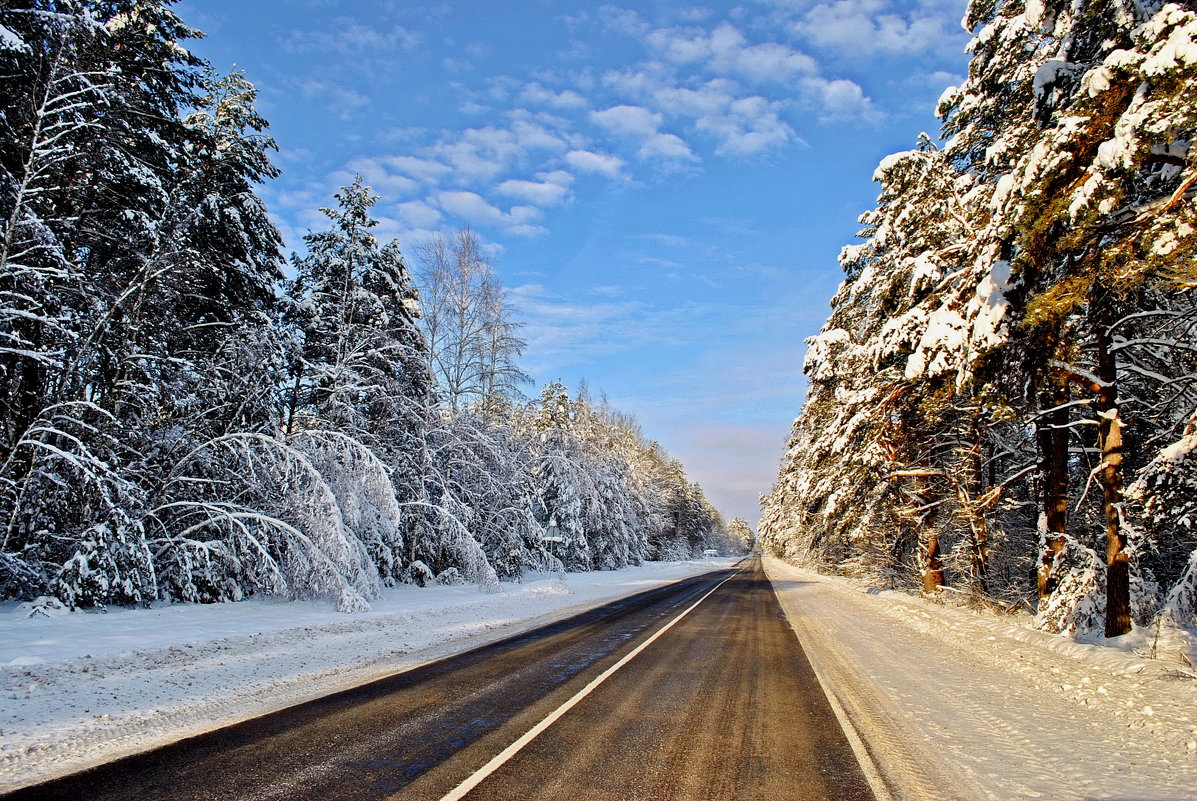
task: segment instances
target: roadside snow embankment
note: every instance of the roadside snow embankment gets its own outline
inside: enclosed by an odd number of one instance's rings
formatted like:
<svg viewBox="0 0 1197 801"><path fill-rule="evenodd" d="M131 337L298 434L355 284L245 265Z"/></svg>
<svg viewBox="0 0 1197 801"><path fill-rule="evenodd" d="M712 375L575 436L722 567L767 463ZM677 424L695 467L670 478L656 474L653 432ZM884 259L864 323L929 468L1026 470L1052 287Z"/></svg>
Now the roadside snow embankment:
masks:
<svg viewBox="0 0 1197 801"><path fill-rule="evenodd" d="M766 557L764 565L786 613L827 691L837 702L893 799L964 801L1034 799L1057 801L1177 801L1194 798L1197 786L1197 675L1175 652L1167 659L1154 659L1035 631L1011 619L937 604L896 592L875 592L847 579L830 578Z"/></svg>
<svg viewBox="0 0 1197 801"><path fill-rule="evenodd" d="M568 574L564 583L540 575L522 584L502 584L502 593L484 594L473 586L391 588L368 614L344 615L325 602L255 600L215 605L168 605L146 610L115 609L105 614L77 613L54 617L24 617L13 603L0 605L0 791L9 790L345 689L566 617L616 599L708 571L732 566L734 559L658 564L607 572Z"/></svg>

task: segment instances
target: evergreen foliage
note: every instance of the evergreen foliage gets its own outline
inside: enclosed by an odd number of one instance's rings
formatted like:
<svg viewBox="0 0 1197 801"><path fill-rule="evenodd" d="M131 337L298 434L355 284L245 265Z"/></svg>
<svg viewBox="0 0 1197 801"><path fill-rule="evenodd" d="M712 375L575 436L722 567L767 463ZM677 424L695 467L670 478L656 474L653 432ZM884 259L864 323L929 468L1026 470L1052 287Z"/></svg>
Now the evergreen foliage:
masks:
<svg viewBox="0 0 1197 801"><path fill-rule="evenodd" d="M805 368L811 384L775 486L766 499L760 535L768 550L814 565L939 595L946 586L977 601L1031 602L1044 629L1083 633L1102 626L1111 637L1163 610L1176 618L1191 614L1194 542L1188 522L1197 488L1188 464L1197 375L1192 358L1197 351L1197 222L1194 207L1197 154L1189 145L1197 131L1197 9L1190 2L973 1L964 22L974 33L968 79L942 97L943 149L922 138L917 149L886 158L874 176L882 185L877 208L862 216L864 243L846 248L840 260L847 277L833 300L831 318L810 345Z"/></svg>
<svg viewBox="0 0 1197 801"><path fill-rule="evenodd" d="M427 317L397 242L376 241L372 191L359 178L336 194L325 229L307 234L305 255L292 257L295 279L285 282L280 237L253 187L277 175L268 157L275 148L245 75L218 76L184 47L197 34L171 12L171 0L16 0L0 5L0 558L0 598L56 597L69 608L174 601L234 601L256 594L332 599L342 611L360 611L394 582L472 582L487 590L530 569L613 569L651 558L682 558L724 539L723 525L697 486L624 416L553 383L538 402L524 403L515 388L526 378L516 363L523 346L504 293L472 232L463 231L423 252L427 282Z"/></svg>

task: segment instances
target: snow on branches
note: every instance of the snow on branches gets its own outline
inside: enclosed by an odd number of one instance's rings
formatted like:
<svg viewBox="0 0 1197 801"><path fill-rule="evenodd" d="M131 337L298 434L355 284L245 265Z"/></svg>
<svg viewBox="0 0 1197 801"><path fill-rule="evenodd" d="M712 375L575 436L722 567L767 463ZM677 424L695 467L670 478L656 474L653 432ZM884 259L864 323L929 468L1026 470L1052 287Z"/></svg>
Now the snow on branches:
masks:
<svg viewBox="0 0 1197 801"><path fill-rule="evenodd" d="M808 342L808 395L762 519L761 541L777 554L938 596L945 585L966 590L963 597L1032 603L1044 628L1081 634L1101 625L1113 637L1157 613L1191 622L1194 576L1192 413L1197 393L1197 152L1189 146L1197 132L1197 13L1186 3L1131 0L992 2L970 2L964 24L974 31L968 79L941 96L942 150L923 135L917 148L884 158L873 177L882 185L876 208L861 216L863 242L844 248L840 261L846 274L822 333Z"/></svg>

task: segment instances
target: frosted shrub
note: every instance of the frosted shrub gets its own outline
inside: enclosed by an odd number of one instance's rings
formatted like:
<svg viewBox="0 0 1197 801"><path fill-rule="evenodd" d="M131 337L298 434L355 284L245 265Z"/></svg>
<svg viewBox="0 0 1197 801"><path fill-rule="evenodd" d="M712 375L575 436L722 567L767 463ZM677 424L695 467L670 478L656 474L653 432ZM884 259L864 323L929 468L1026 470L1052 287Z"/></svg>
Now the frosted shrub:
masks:
<svg viewBox="0 0 1197 801"><path fill-rule="evenodd" d="M415 560L408 567L408 581L420 587L429 586L435 582L435 576L430 568L422 560Z"/></svg>
<svg viewBox="0 0 1197 801"><path fill-rule="evenodd" d="M1163 606L1161 617L1182 626L1197 626L1197 549L1190 557L1186 570L1180 581L1171 589Z"/></svg>
<svg viewBox="0 0 1197 801"><path fill-rule="evenodd" d="M1105 563L1095 551L1071 537L1066 537L1065 546L1055 558L1050 575L1058 581L1055 591L1041 604L1036 616L1036 627L1049 632L1078 635L1102 628L1105 611Z"/></svg>

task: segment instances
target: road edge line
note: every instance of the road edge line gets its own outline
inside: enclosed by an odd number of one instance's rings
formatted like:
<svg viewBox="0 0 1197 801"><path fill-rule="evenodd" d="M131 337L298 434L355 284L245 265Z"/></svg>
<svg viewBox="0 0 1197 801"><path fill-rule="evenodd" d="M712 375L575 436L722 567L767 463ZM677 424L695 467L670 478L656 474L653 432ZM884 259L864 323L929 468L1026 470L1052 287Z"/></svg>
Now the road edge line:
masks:
<svg viewBox="0 0 1197 801"><path fill-rule="evenodd" d="M878 801L899 801L891 791L881 772L880 768L860 733L820 670L812 662L811 667L835 715L838 720L866 780Z"/></svg>
<svg viewBox="0 0 1197 801"><path fill-rule="evenodd" d="M866 781L878 801L901 801L891 788L864 738L815 660L808 657L807 660L845 735ZM771 577L764 571L762 558L762 568L788 624L801 645L802 641L797 628L781 600Z"/></svg>
<svg viewBox="0 0 1197 801"><path fill-rule="evenodd" d="M438 801L459 801L485 779L509 760L620 669L696 608L712 594L743 570L739 568L706 593L693 604L646 640L590 682L573 696L445 795Z"/></svg>

